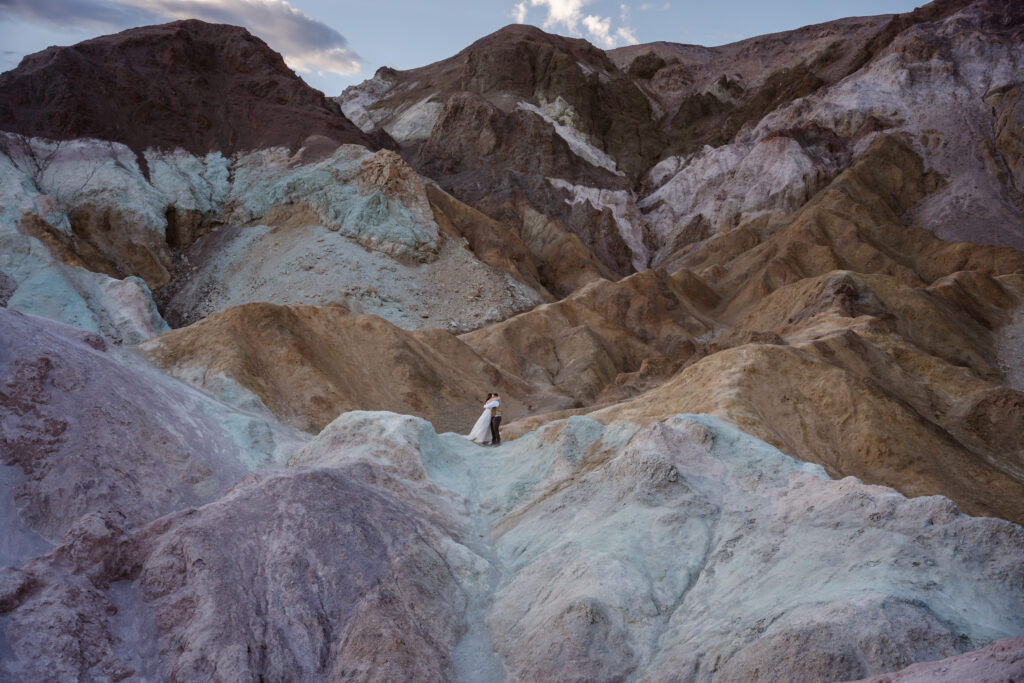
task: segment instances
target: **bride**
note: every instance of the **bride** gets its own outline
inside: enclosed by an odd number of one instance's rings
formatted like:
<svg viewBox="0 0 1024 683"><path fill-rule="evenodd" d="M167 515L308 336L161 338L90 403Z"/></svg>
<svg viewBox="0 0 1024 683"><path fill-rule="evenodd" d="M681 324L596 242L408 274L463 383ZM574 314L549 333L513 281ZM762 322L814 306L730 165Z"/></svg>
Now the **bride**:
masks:
<svg viewBox="0 0 1024 683"><path fill-rule="evenodd" d="M491 444L491 431L490 426L491 422L492 408L488 404L491 400L493 394L489 394L482 414L475 423L468 437L468 438L477 443L483 445Z"/></svg>

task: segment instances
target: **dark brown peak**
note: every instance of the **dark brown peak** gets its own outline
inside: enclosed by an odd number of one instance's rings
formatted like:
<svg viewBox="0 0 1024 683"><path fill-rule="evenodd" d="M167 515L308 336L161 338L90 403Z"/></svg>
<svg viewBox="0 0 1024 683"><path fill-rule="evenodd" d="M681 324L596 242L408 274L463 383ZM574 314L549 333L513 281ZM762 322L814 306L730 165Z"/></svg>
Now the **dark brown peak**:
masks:
<svg viewBox="0 0 1024 683"><path fill-rule="evenodd" d="M527 55L531 50L544 49L567 53L592 68L597 68L613 72L616 68L605 52L583 39L567 37L546 32L534 26L523 24L512 24L478 40L464 50L459 54L467 56L480 51L493 52L497 51L504 55Z"/></svg>
<svg viewBox="0 0 1024 683"><path fill-rule="evenodd" d="M535 26L526 24L510 24L476 41L467 48L467 50L482 46L505 43L528 42L543 43L574 52L599 54L604 55L604 51L600 50L584 39L565 36L547 32Z"/></svg>
<svg viewBox="0 0 1024 683"><path fill-rule="evenodd" d="M513 92L529 99L533 98L539 70L545 72L552 68L570 65L583 76L579 63L591 69L613 72L617 69L606 54L586 41L548 33L534 26L522 24L511 24L478 40L451 57L425 66L403 71L391 69L382 77L390 81L418 84L409 96L420 96L427 91L442 91L469 90L486 93L496 90Z"/></svg>
<svg viewBox="0 0 1024 683"><path fill-rule="evenodd" d="M25 58L18 68L0 75L0 129L57 140L87 137L124 143L139 155L147 148L167 149L182 148L196 155L218 150L226 154L273 146L300 147L311 137L334 144L355 143L375 149L380 148L345 118L337 104L303 82L268 45L242 28L191 19L128 30L65 47L52 47Z"/></svg>

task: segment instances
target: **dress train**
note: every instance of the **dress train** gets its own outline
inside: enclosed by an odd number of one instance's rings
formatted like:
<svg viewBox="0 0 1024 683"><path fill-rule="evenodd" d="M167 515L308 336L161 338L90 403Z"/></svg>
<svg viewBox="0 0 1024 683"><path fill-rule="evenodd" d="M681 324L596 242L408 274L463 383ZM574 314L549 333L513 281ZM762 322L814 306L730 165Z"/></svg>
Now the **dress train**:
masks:
<svg viewBox="0 0 1024 683"><path fill-rule="evenodd" d="M481 445L485 445L491 443L491 436L490 425L492 408L485 408L482 415L477 420L468 436L471 440Z"/></svg>

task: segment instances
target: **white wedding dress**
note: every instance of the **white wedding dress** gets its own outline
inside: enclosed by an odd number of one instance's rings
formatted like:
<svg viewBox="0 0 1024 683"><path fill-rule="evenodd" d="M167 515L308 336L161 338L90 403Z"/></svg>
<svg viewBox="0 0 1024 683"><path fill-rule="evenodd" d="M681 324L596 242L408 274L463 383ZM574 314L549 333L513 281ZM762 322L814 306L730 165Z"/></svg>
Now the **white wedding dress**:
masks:
<svg viewBox="0 0 1024 683"><path fill-rule="evenodd" d="M468 438L479 444L489 444L491 441L490 420L491 421L492 408L485 408L483 413L473 426Z"/></svg>

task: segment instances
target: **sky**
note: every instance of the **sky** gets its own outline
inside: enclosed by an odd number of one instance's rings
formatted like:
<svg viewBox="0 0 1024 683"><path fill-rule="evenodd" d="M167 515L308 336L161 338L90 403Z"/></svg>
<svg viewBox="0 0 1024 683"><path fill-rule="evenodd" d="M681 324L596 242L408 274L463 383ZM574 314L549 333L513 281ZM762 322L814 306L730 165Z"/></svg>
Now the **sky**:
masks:
<svg viewBox="0 0 1024 683"><path fill-rule="evenodd" d="M665 41L713 46L844 17L907 12L924 0L669 0L660 2L605 0L243 0L0 0L0 72L14 68L24 56L52 45L66 45L127 28L189 17L244 26L284 56L286 63L308 83L331 96L372 76L381 65L406 70L450 57L478 39L512 23L528 23L553 33L583 38L604 49L630 44Z"/></svg>

